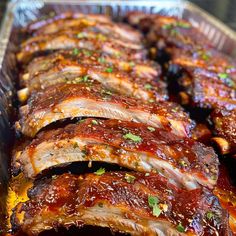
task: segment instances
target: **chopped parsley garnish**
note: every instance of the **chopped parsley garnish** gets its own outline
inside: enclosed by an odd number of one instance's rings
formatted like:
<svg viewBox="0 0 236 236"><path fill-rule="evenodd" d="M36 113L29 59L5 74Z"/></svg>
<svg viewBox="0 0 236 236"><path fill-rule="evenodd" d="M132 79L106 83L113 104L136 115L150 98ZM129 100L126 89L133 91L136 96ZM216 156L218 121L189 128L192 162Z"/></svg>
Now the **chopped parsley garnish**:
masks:
<svg viewBox="0 0 236 236"><path fill-rule="evenodd" d="M149 208L150 206L152 209L152 214L157 217L161 214L162 211L161 210L158 204L159 203L159 199L157 197L153 196L149 196L148 199Z"/></svg>
<svg viewBox="0 0 236 236"><path fill-rule="evenodd" d="M85 37L85 34L82 32L77 34L77 38L79 38L80 39Z"/></svg>
<svg viewBox="0 0 236 236"><path fill-rule="evenodd" d="M182 167L187 167L188 165L184 160L180 160L179 163Z"/></svg>
<svg viewBox="0 0 236 236"><path fill-rule="evenodd" d="M168 30L175 28L173 27L178 27L187 29L191 28L191 25L188 23L187 22L177 21L178 22L163 25L162 28Z"/></svg>
<svg viewBox="0 0 236 236"><path fill-rule="evenodd" d="M93 123L91 124L98 125L98 122L95 120L90 121Z"/></svg>
<svg viewBox="0 0 236 236"><path fill-rule="evenodd" d="M145 84L144 88L148 90L150 90L152 87L152 85L150 84Z"/></svg>
<svg viewBox="0 0 236 236"><path fill-rule="evenodd" d="M183 28L186 28L187 29L191 27L191 25L190 24L186 22L178 21L176 24L176 26Z"/></svg>
<svg viewBox="0 0 236 236"><path fill-rule="evenodd" d="M170 35L174 35L173 36L179 33L178 30L174 29L172 29L170 33L172 34Z"/></svg>
<svg viewBox="0 0 236 236"><path fill-rule="evenodd" d="M227 73L220 73L218 74L219 78L224 79L225 79L229 77Z"/></svg>
<svg viewBox="0 0 236 236"><path fill-rule="evenodd" d="M143 139L139 136L135 135L130 132L122 136L126 139L129 139L135 142L141 142L142 140Z"/></svg>
<svg viewBox="0 0 236 236"><path fill-rule="evenodd" d="M92 52L87 50L85 50L83 51L84 55L89 56L93 55L92 54Z"/></svg>
<svg viewBox="0 0 236 236"><path fill-rule="evenodd" d="M105 168L100 168L95 172L94 173L94 174L99 175L103 175L105 172Z"/></svg>
<svg viewBox="0 0 236 236"><path fill-rule="evenodd" d="M185 233L185 228L184 227L180 222L176 228L178 231L183 233L184 231Z"/></svg>
<svg viewBox="0 0 236 236"><path fill-rule="evenodd" d="M84 76L82 78L83 82L87 82L89 77L89 75Z"/></svg>
<svg viewBox="0 0 236 236"><path fill-rule="evenodd" d="M170 29L174 26L171 24L166 24L161 27L164 29Z"/></svg>
<svg viewBox="0 0 236 236"><path fill-rule="evenodd" d="M125 180L129 183L134 183L134 182L136 178L136 177L127 173L125 175Z"/></svg>
<svg viewBox="0 0 236 236"><path fill-rule="evenodd" d="M148 126L147 129L152 132L156 131L155 130L155 128Z"/></svg>
<svg viewBox="0 0 236 236"><path fill-rule="evenodd" d="M210 59L210 55L206 53L202 53L202 56L201 54L202 59L206 61Z"/></svg>
<svg viewBox="0 0 236 236"><path fill-rule="evenodd" d="M134 67L135 65L135 63L131 61L132 62L129 62L130 67Z"/></svg>
<svg viewBox="0 0 236 236"><path fill-rule="evenodd" d="M159 199L157 197L153 196L148 196L148 203L150 207L152 207L157 204L159 203Z"/></svg>
<svg viewBox="0 0 236 236"><path fill-rule="evenodd" d="M148 102L153 103L154 101L154 99L149 99Z"/></svg>
<svg viewBox="0 0 236 236"><path fill-rule="evenodd" d="M113 72L113 68L109 67L110 68L106 68L105 72L112 73Z"/></svg>
<svg viewBox="0 0 236 236"><path fill-rule="evenodd" d="M106 36L105 36L102 34L97 34L97 37L96 38L102 41L105 41L106 40Z"/></svg>
<svg viewBox="0 0 236 236"><path fill-rule="evenodd" d="M206 216L208 220L210 220L214 217L214 213L209 211L209 212L206 213Z"/></svg>
<svg viewBox="0 0 236 236"><path fill-rule="evenodd" d="M80 51L79 50L78 48L74 48L72 54L74 55L78 55Z"/></svg>
<svg viewBox="0 0 236 236"><path fill-rule="evenodd" d="M101 92L103 93L101 94L112 95L112 92L108 90L102 90Z"/></svg>
<svg viewBox="0 0 236 236"><path fill-rule="evenodd" d="M153 215L157 217L161 214L162 211L161 210L158 204L155 204L153 207Z"/></svg>
<svg viewBox="0 0 236 236"><path fill-rule="evenodd" d="M99 63L105 63L106 62L105 58L101 57L99 57L98 60Z"/></svg>

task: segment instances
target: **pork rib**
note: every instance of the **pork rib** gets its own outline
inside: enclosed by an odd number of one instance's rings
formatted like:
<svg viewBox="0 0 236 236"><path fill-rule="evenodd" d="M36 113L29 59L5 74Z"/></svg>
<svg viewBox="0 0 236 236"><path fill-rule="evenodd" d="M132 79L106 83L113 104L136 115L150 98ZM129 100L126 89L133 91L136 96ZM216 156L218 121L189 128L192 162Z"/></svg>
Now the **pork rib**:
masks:
<svg viewBox="0 0 236 236"><path fill-rule="evenodd" d="M164 128L180 136L188 136L192 125L192 123L187 114L183 111L181 107L174 103L168 102L161 102L155 103L153 100L148 103L143 103L136 99L129 97L119 95L112 93L104 88L98 83L88 81L86 82L80 82L77 84L60 84L49 87L41 93L37 93L29 99L28 104L22 107L20 111L21 112L20 129L24 135L33 137L41 129L51 123L62 119L78 117L84 116L89 117L116 118L121 120L141 122L156 127Z"/></svg>
<svg viewBox="0 0 236 236"><path fill-rule="evenodd" d="M100 82L107 88L120 93L133 96L145 100L153 99L155 100L166 100L168 96L167 95L166 84L158 78L154 78L153 74L160 75L160 67L158 71L145 64L139 64L134 68L130 67L129 63L120 61L120 66L117 67L115 64L111 65L110 61L116 62L118 60L110 59L107 57L97 57L97 53L93 53L89 51L92 55L88 56L88 50L80 53L80 56L76 55L75 56L64 53L65 55L58 53L37 59L28 65L29 71L28 77L26 74L22 78L28 78L24 81L28 91L28 95L35 91L44 89L51 85L59 83L73 83L84 76L89 77ZM126 71L119 71L122 65L124 66ZM129 67L126 67L127 63Z"/></svg>
<svg viewBox="0 0 236 236"><path fill-rule="evenodd" d="M207 71L200 69L194 70L192 76L185 76L178 81L184 89L183 89L187 94L190 98L191 102L199 107L204 108L214 108L221 107L226 109L231 110L236 108L236 94L235 90L231 86L231 82L229 86L225 81L222 82L220 76L212 72ZM230 82L230 78L229 79Z"/></svg>
<svg viewBox="0 0 236 236"><path fill-rule="evenodd" d="M158 172L169 178L180 186L183 186L189 189L193 189L198 187L198 183L212 188L216 183L218 172L218 159L212 148L207 147L191 139L176 136L164 130L151 127L138 123L113 120L99 120L91 118L77 124L72 124L60 129L41 132L25 149L17 159L20 163L26 175L31 178L35 176L44 170L57 165L63 165L78 161L99 161L115 163L128 168L140 171L149 172Z"/></svg>
<svg viewBox="0 0 236 236"><path fill-rule="evenodd" d="M73 29L71 30L67 30L63 32L59 32L54 34L31 37L21 44L21 49L17 56L18 62L28 62L35 54L54 50L64 49L79 48L91 50L100 50L108 54L114 55L122 59L127 58L134 59L142 59L146 57L146 51L142 44L124 41L119 39L111 38L105 35L100 33L90 32L84 32L79 29L77 30Z"/></svg>
<svg viewBox="0 0 236 236"><path fill-rule="evenodd" d="M211 117L212 121L214 125L214 129L216 137L213 138L213 141L218 145L219 149L222 154L227 154L231 153L232 154L236 153L236 110L228 111L224 109L216 109L212 112Z"/></svg>
<svg viewBox="0 0 236 236"><path fill-rule="evenodd" d="M29 199L27 202L18 204L11 218L14 230L21 229L29 235L37 235L42 231L63 226L69 227L71 225L83 226L84 225L94 225L104 227L110 227L112 230L129 233L133 235L164 235L168 236L172 235L232 235L228 223L228 215L221 207L217 199L212 193L205 189L200 189L188 191L177 188L169 183L161 176L154 174L147 175L139 173L109 172L99 176L95 174L90 174L83 176L78 176L67 174L56 176L51 180L45 180L39 183L29 191Z"/></svg>

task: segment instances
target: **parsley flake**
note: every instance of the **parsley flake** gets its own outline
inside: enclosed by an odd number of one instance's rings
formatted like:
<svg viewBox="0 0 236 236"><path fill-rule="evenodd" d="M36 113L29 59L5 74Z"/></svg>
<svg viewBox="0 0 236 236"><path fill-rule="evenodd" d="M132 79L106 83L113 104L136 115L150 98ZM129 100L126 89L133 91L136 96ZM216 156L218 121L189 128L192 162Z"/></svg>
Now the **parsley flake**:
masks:
<svg viewBox="0 0 236 236"><path fill-rule="evenodd" d="M129 139L135 142L141 142L142 140L143 139L139 136L135 135L130 132L122 136L126 139Z"/></svg>
<svg viewBox="0 0 236 236"><path fill-rule="evenodd" d="M106 62L105 58L101 57L99 57L98 60L99 63L105 63Z"/></svg>
<svg viewBox="0 0 236 236"><path fill-rule="evenodd" d="M152 85L150 84L145 84L144 88L148 90L150 90L152 87Z"/></svg>
<svg viewBox="0 0 236 236"><path fill-rule="evenodd" d="M174 26L171 24L166 24L162 26L163 29L167 29L167 30L172 28Z"/></svg>
<svg viewBox="0 0 236 236"><path fill-rule="evenodd" d="M214 213L210 211L206 213L206 216L208 220L210 220L214 217Z"/></svg>
<svg viewBox="0 0 236 236"><path fill-rule="evenodd" d="M100 168L95 172L94 173L94 174L99 175L99 176L104 174L105 172L105 168Z"/></svg>
<svg viewBox="0 0 236 236"><path fill-rule="evenodd" d="M150 103L152 103L156 100L152 99L149 99L148 102Z"/></svg>
<svg viewBox="0 0 236 236"><path fill-rule="evenodd" d="M155 128L148 126L147 128L150 132L154 132L155 130Z"/></svg>
<svg viewBox="0 0 236 236"><path fill-rule="evenodd" d="M153 206L159 203L159 199L157 197L153 196L148 196L148 203L150 207L155 207Z"/></svg>
<svg viewBox="0 0 236 236"><path fill-rule="evenodd" d="M157 197L153 196L149 196L148 199L149 208L150 206L152 209L152 214L157 217L161 214L162 211L161 210L158 204L159 203L159 199Z"/></svg>
<svg viewBox="0 0 236 236"><path fill-rule="evenodd" d="M125 180L129 183L134 183L134 182L136 178L136 177L127 173L125 175Z"/></svg>
<svg viewBox="0 0 236 236"><path fill-rule="evenodd" d="M176 228L179 232L185 232L185 228L184 227L180 222Z"/></svg>
<svg viewBox="0 0 236 236"><path fill-rule="evenodd" d="M85 75L87 76L83 76L82 80L84 81L82 82L87 82L89 77L89 75Z"/></svg>
<svg viewBox="0 0 236 236"><path fill-rule="evenodd" d="M113 68L109 67L110 68L106 68L105 72L112 73L113 72Z"/></svg>
<svg viewBox="0 0 236 236"><path fill-rule="evenodd" d="M80 51L79 50L78 48L74 48L72 52L73 55L78 55Z"/></svg>
<svg viewBox="0 0 236 236"><path fill-rule="evenodd" d="M132 67L136 66L135 65L135 63L131 61L130 63L129 61L129 66Z"/></svg>
<svg viewBox="0 0 236 236"><path fill-rule="evenodd" d="M79 38L80 39L85 37L85 34L82 32L77 34L77 38Z"/></svg>
<svg viewBox="0 0 236 236"><path fill-rule="evenodd" d="M192 26L188 23L186 22L182 22L180 21L176 23L176 26L187 29L191 27Z"/></svg>
<svg viewBox="0 0 236 236"><path fill-rule="evenodd" d="M218 74L219 78L224 79L225 79L229 77L227 73L220 73Z"/></svg>
<svg viewBox="0 0 236 236"><path fill-rule="evenodd" d="M153 212L152 212L154 216L159 217L159 216L161 213L162 212L158 204L155 204L153 207Z"/></svg>
<svg viewBox="0 0 236 236"><path fill-rule="evenodd" d="M91 124L98 125L98 122L95 120L90 121L93 123Z"/></svg>

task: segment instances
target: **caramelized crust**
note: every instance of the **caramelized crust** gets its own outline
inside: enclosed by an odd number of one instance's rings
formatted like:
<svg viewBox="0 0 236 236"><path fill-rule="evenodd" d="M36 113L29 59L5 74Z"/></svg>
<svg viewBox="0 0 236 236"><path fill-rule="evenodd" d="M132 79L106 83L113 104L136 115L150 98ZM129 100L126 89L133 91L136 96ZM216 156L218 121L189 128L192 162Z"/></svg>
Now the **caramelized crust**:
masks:
<svg viewBox="0 0 236 236"><path fill-rule="evenodd" d="M193 72L193 77L184 77L180 80L180 84L185 88L185 90L190 97L193 104L203 108L211 108L209 109L220 107L225 108L231 110L236 108L236 93L234 89L225 83L227 82L222 82L217 74L202 70L198 69Z"/></svg>
<svg viewBox="0 0 236 236"><path fill-rule="evenodd" d="M21 164L22 168L27 176L32 178L44 170L59 165L63 165L78 161L103 161L118 164L135 170L147 172L160 172L178 185L191 189L199 187L198 183L212 188L216 183L218 172L218 159L212 148L208 147L189 138L183 138L174 135L162 129L153 128L139 123L129 122L124 122L116 120L107 120L87 119L77 124L72 124L60 129L42 132L28 145L16 159Z"/></svg>
<svg viewBox="0 0 236 236"><path fill-rule="evenodd" d="M232 154L236 153L236 110L229 111L222 109L217 109L212 112L211 116L214 126L215 135L221 139L217 139L215 138L214 140L217 144L219 147L221 152L224 154L232 153Z"/></svg>
<svg viewBox="0 0 236 236"><path fill-rule="evenodd" d="M18 61L22 63L28 62L34 55L48 51L63 49L70 49L76 48L92 50L96 51L99 50L105 53L116 56L121 59L125 59L129 58L130 60L141 59L146 58L146 51L143 46L143 45L139 43L127 42L121 39L112 38L108 35L100 33L96 33L96 30L92 29L93 30L88 31L81 29L67 29L69 30L62 31L47 35L42 35L31 37L21 44L21 49L17 56Z"/></svg>
<svg viewBox="0 0 236 236"><path fill-rule="evenodd" d="M155 14L156 15L145 14L136 12L128 13L128 20L131 24L136 25L143 31L148 32L147 36L147 40L148 40L150 44L154 44L159 49L167 47L180 48L186 50L196 48L197 50L199 44L205 47L211 47L211 44L207 38L204 34L200 32L198 28L194 27L191 23L185 20L170 16L166 16Z"/></svg>
<svg viewBox="0 0 236 236"><path fill-rule="evenodd" d="M29 235L38 235L41 231L62 226L68 227L71 225L81 226L86 225L108 226L117 231L126 232L135 235L220 235L231 235L228 223L227 214L220 206L217 198L206 189L198 189L190 191L179 189L169 183L161 176L154 174L146 175L139 173L110 172L100 175L90 174L83 176L77 176L69 174L54 177L50 180L44 180L37 184L28 193L30 200L24 203L20 203L15 209L11 219L14 230L21 229ZM132 175L132 181L127 177ZM153 196L155 199L153 204Z"/></svg>
<svg viewBox="0 0 236 236"><path fill-rule="evenodd" d="M44 89L51 85L61 83L75 83L80 80L89 77L100 82L106 87L114 91L139 98L145 100L153 99L156 100L166 100L168 96L167 95L166 84L160 80L160 75L161 71L159 66L153 63L148 62L133 62L121 61L113 57L103 56L98 53L86 50L78 50L74 56L74 51L55 53L45 57L37 58L28 65L28 74L25 74L22 79L28 89L28 95L35 91Z"/></svg>
<svg viewBox="0 0 236 236"><path fill-rule="evenodd" d="M21 107L21 118L20 123L22 134L33 137L42 128L51 123L63 119L84 116L91 117L114 118L123 120L140 122L157 127L164 128L180 136L188 136L192 123L187 114L183 112L182 108L175 103L167 102L161 102L155 103L153 100L148 103L143 103L138 100L133 98L115 94L107 90L98 83L88 81L75 84L60 84L49 87L41 93L36 94L29 100L27 105Z"/></svg>

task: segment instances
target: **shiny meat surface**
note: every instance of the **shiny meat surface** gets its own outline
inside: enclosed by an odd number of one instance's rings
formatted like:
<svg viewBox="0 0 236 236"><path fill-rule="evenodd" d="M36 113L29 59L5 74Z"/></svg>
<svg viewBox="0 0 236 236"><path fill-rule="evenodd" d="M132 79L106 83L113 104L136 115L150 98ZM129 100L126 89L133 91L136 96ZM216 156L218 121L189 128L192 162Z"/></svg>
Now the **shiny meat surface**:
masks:
<svg viewBox="0 0 236 236"><path fill-rule="evenodd" d="M189 191L177 188L173 185L169 183L162 177L156 174L145 175L141 173L128 172L111 172L96 174L89 174L82 176L77 176L69 174L64 174L60 176L55 176L51 179L47 180L45 179L34 186L28 193L30 199L24 203L20 203L15 209L11 219L14 230L20 229L31 235L36 235L45 230L62 226L67 227L74 225L80 226L87 225L107 226L112 228L112 230L131 233L133 235L164 235L168 236L179 235L231 235L228 223L227 213L220 206L217 198L211 192L203 188Z"/></svg>
<svg viewBox="0 0 236 236"><path fill-rule="evenodd" d="M228 111L224 109L217 109L212 112L211 117L212 120L214 125L214 129L216 137L214 138L213 139L219 147L220 151L224 154L232 153L232 154L236 153L236 110Z"/></svg>
<svg viewBox="0 0 236 236"><path fill-rule="evenodd" d="M91 20L96 22L105 23L110 23L112 22L110 18L107 16L100 14L85 14L78 12L61 12L63 13L52 15L54 16L48 16L47 18L43 17L42 19L37 19L37 20L30 23L26 26L25 31L29 33L32 33L43 28L44 27L50 24L55 23L58 21L69 19L81 19Z"/></svg>
<svg viewBox="0 0 236 236"><path fill-rule="evenodd" d="M161 100L166 100L168 96L167 94L166 85L160 78L161 70L159 66L149 61L139 62L131 62L123 61L91 51L86 50L76 51L72 50L72 51L52 54L44 57L38 58L29 64L27 74L23 75L22 81L28 89L28 93L30 94L35 91L44 89L51 85L61 83L75 83L81 80L87 79L89 77L102 83L105 87L114 91L139 98L147 101L148 99Z"/></svg>
<svg viewBox="0 0 236 236"><path fill-rule="evenodd" d="M115 55L121 59L129 58L132 60L138 59L142 59L146 57L146 51L141 43L128 42L124 40L117 38L112 38L108 35L96 32L96 30L85 30L78 28L80 29L70 29L52 34L35 36L31 37L21 44L21 48L19 53L17 54L17 58L20 63L28 62L35 54L53 50L68 49L78 48L82 49L95 50L99 50L103 52L108 54Z"/></svg>
<svg viewBox="0 0 236 236"><path fill-rule="evenodd" d="M221 79L219 74L215 74L215 73L200 69L193 71L192 76L185 76L179 80L180 85L184 88L184 90L190 98L190 100L193 104L203 108L211 108L209 109L220 107L225 108L231 110L236 108L236 90L234 89Z"/></svg>
<svg viewBox="0 0 236 236"><path fill-rule="evenodd" d="M187 50L195 48L199 45L203 45L207 47L211 47L211 44L207 38L204 34L200 32L198 28L194 27L191 23L185 20L175 17L159 15L158 14L154 15L146 14L136 12L128 13L128 21L132 24L137 25L142 31L148 32L147 37L148 42L157 46L157 48L161 49L165 47L174 47L181 48Z"/></svg>
<svg viewBox="0 0 236 236"><path fill-rule="evenodd" d="M171 182L175 182L179 186L183 186L189 189L199 188L199 184L212 188L216 183L218 175L218 159L212 148L207 147L200 143L188 138L183 138L172 134L164 130L144 125L139 123L110 120L86 119L77 124L72 124L60 129L41 132L22 152L15 160L20 163L26 175L31 178L35 176L44 170L54 166L67 164L78 161L100 161L118 164L125 167L139 171L146 172L158 172L169 178Z"/></svg>
<svg viewBox="0 0 236 236"><path fill-rule="evenodd" d="M69 118L79 117L83 116L90 117L113 118L127 121L131 121L141 122L155 127L164 128L180 136L188 136L192 126L192 122L180 106L174 103L168 102L154 102L153 100L143 104L140 100L125 96L119 95L107 90L98 83L88 81L86 82L80 82L76 84L59 84L48 88L42 92L36 94L28 101L27 105L21 107L20 129L24 135L33 137L41 129L51 123L62 119Z"/></svg>

